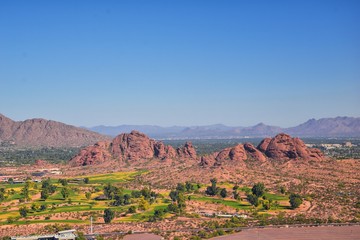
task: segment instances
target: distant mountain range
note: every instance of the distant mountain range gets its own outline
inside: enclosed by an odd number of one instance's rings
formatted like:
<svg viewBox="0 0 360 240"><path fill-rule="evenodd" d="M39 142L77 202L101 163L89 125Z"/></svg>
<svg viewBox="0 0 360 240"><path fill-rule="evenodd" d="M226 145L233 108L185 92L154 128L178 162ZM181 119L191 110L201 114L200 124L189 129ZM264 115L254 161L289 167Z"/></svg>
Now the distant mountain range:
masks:
<svg viewBox="0 0 360 240"><path fill-rule="evenodd" d="M102 140L108 140L112 137L123 133L127 133L133 130L137 130L146 134L152 138L159 139L202 139L258 137L271 137L282 132L295 136L302 137L360 137L360 118L348 117L325 118L317 120L311 119L306 122L295 127L287 128L283 128L275 126L269 126L262 123L249 127L232 127L219 124L204 126L196 126L188 127L182 126L164 127L149 125L137 125L103 126L98 126L86 129L69 125L59 122L42 119L31 119L23 121L14 121L0 114L0 146L10 146L14 145L18 146L51 147L77 147L90 145Z"/></svg>
<svg viewBox="0 0 360 240"><path fill-rule="evenodd" d="M31 119L23 121L14 121L0 114L0 145L4 146L14 146L41 147L78 147L96 143L97 141L109 139L109 137L81 128L54 121L42 119Z"/></svg>
<svg viewBox="0 0 360 240"><path fill-rule="evenodd" d="M305 137L360 137L360 118L348 117L337 117L335 118L324 118L317 120L311 119L306 122L294 127L287 128L283 128L275 126L271 126L260 123L254 126L248 127L232 127L219 124L203 126L196 126L188 127L182 126L164 127L153 125L130 125L108 126L97 126L88 129L105 135L114 136L124 132L129 132L132 130L138 130L148 135L153 138L160 139L186 139L209 138L231 138L254 137L264 137L273 136L279 133L284 132L294 136Z"/></svg>

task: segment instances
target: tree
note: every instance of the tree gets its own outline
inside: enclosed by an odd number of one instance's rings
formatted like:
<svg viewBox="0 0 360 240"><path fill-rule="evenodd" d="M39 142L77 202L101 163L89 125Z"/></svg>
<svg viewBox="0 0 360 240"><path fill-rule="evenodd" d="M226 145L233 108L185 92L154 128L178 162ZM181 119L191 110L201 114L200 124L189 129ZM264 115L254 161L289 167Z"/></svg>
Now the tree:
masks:
<svg viewBox="0 0 360 240"><path fill-rule="evenodd" d="M182 183L178 183L176 189L177 190L180 192L184 192L186 188L184 184Z"/></svg>
<svg viewBox="0 0 360 240"><path fill-rule="evenodd" d="M257 196L252 194L247 194L247 198L250 204L256 207L259 205L259 201Z"/></svg>
<svg viewBox="0 0 360 240"><path fill-rule="evenodd" d="M187 192L191 192L194 191L194 186L191 182L187 181L185 183L185 187Z"/></svg>
<svg viewBox="0 0 360 240"><path fill-rule="evenodd" d="M148 209L150 207L148 201L144 199L146 198L142 197L141 197L139 201L138 209L142 211L144 211Z"/></svg>
<svg viewBox="0 0 360 240"><path fill-rule="evenodd" d="M128 213L136 213L136 206L130 206L128 209Z"/></svg>
<svg viewBox="0 0 360 240"><path fill-rule="evenodd" d="M69 188L65 187L63 189L62 187L61 194L63 196L64 200L68 198L70 194L70 192Z"/></svg>
<svg viewBox="0 0 360 240"><path fill-rule="evenodd" d="M9 178L8 181L9 184L14 184L14 179L13 178Z"/></svg>
<svg viewBox="0 0 360 240"><path fill-rule="evenodd" d="M256 183L252 188L252 192L255 196L260 197L265 193L265 187L263 183Z"/></svg>
<svg viewBox="0 0 360 240"><path fill-rule="evenodd" d="M40 211L45 211L47 209L47 205L46 204L42 204L40 207Z"/></svg>
<svg viewBox="0 0 360 240"><path fill-rule="evenodd" d="M6 199L5 192L5 188L0 188L0 202L4 201Z"/></svg>
<svg viewBox="0 0 360 240"><path fill-rule="evenodd" d="M114 219L115 215L114 211L112 209L108 208L104 210L104 216L103 214L104 221L105 223L109 223Z"/></svg>
<svg viewBox="0 0 360 240"><path fill-rule="evenodd" d="M215 196L217 194L218 190L217 185L216 187L217 182L216 178L214 178L210 180L211 182L211 186L208 186L206 191L204 192L207 194L211 196Z"/></svg>
<svg viewBox="0 0 360 240"><path fill-rule="evenodd" d="M295 209L299 207L302 203L303 202L301 196L298 194L293 193L291 194L290 195L290 202L289 200L292 209Z"/></svg>
<svg viewBox="0 0 360 240"><path fill-rule="evenodd" d="M68 183L67 179L59 179L58 182L61 183L62 186L67 186L68 184Z"/></svg>
<svg viewBox="0 0 360 240"><path fill-rule="evenodd" d="M165 210L161 209L157 209L154 211L154 215L149 218L150 223L151 222L154 222L158 220L162 220L163 219L166 212Z"/></svg>
<svg viewBox="0 0 360 240"><path fill-rule="evenodd" d="M179 210L180 214L181 213L185 212L186 204L186 199L183 193L179 193L177 199L177 206Z"/></svg>
<svg viewBox="0 0 360 240"><path fill-rule="evenodd" d="M264 200L262 206L263 204L263 208L266 210L269 210L271 207L271 202L268 200Z"/></svg>
<svg viewBox="0 0 360 240"><path fill-rule="evenodd" d="M29 185L27 184L21 189L21 193L23 197L23 199L28 200L30 199L29 192Z"/></svg>
<svg viewBox="0 0 360 240"><path fill-rule="evenodd" d="M172 190L169 195L169 196L173 202L176 202L178 195L178 191L174 191Z"/></svg>
<svg viewBox="0 0 360 240"><path fill-rule="evenodd" d="M222 188L220 194L220 195L222 198L226 198L227 196L227 192L226 188Z"/></svg>
<svg viewBox="0 0 360 240"><path fill-rule="evenodd" d="M27 207L23 206L25 207L20 207L19 210L20 216L25 218L27 216L28 212L28 211Z"/></svg>
<svg viewBox="0 0 360 240"><path fill-rule="evenodd" d="M285 194L286 193L286 189L285 186L281 186L280 189L281 194Z"/></svg>
<svg viewBox="0 0 360 240"><path fill-rule="evenodd" d="M85 237L83 232L77 232L77 235L76 240L85 240L88 238Z"/></svg>
<svg viewBox="0 0 360 240"><path fill-rule="evenodd" d="M35 211L39 210L39 206L37 204L33 203L31 206L31 208L34 212Z"/></svg>
<svg viewBox="0 0 360 240"><path fill-rule="evenodd" d="M87 184L88 184L90 180L89 179L87 176L85 179L84 177L84 183Z"/></svg>
<svg viewBox="0 0 360 240"><path fill-rule="evenodd" d="M48 190L47 189L43 189L41 192L41 199L46 200L49 196Z"/></svg>
<svg viewBox="0 0 360 240"><path fill-rule="evenodd" d="M86 192L85 195L86 199L88 200L92 199L91 198L92 193L90 192Z"/></svg>

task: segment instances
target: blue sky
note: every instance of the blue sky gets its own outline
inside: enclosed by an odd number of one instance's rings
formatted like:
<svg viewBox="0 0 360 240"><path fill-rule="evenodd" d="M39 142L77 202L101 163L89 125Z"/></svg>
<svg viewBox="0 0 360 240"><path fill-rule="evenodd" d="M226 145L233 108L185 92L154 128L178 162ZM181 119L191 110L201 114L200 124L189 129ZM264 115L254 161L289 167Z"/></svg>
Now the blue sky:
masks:
<svg viewBox="0 0 360 240"><path fill-rule="evenodd" d="M5 1L0 1L0 113L16 120L38 117L60 121L79 126L134 124L181 125L202 125L220 123L236 126L250 126L259 122L286 127L299 124L310 118L345 116L360 117L360 1L339 0L335 1L210 1L136 1Z"/></svg>

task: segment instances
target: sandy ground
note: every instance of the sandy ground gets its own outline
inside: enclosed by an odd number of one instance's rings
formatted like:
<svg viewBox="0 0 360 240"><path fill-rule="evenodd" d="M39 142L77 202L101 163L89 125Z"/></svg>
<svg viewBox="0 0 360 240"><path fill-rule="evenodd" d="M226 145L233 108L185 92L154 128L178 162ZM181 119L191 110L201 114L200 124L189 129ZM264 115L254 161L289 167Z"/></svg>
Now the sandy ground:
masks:
<svg viewBox="0 0 360 240"><path fill-rule="evenodd" d="M160 236L153 234L133 234L131 235L127 235L122 239L125 240L141 240L139 239L144 240L158 240L165 239Z"/></svg>
<svg viewBox="0 0 360 240"><path fill-rule="evenodd" d="M239 233L234 234L230 235L212 238L214 240L232 240L236 239L247 240L255 240L259 239L274 240L311 240L315 239L322 240L355 240L360 239L360 226L325 226L323 227L313 227L291 228L262 229L255 229L245 230Z"/></svg>

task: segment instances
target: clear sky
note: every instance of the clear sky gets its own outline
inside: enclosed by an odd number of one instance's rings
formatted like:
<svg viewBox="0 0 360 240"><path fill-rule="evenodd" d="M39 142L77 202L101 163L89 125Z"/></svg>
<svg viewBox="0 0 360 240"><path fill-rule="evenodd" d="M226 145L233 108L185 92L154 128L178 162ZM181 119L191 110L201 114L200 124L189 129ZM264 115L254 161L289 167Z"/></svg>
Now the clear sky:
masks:
<svg viewBox="0 0 360 240"><path fill-rule="evenodd" d="M76 1L72 0L52 1L33 1L1 0L0 8L0 113L16 120L39 117L81 126L133 124L154 124L163 126L180 125L203 125L219 123L234 126L250 126L260 122L285 127L294 126L311 118L346 116L360 117L360 1L339 0L279 1L236 0L214 1L209 0L139 1Z"/></svg>

